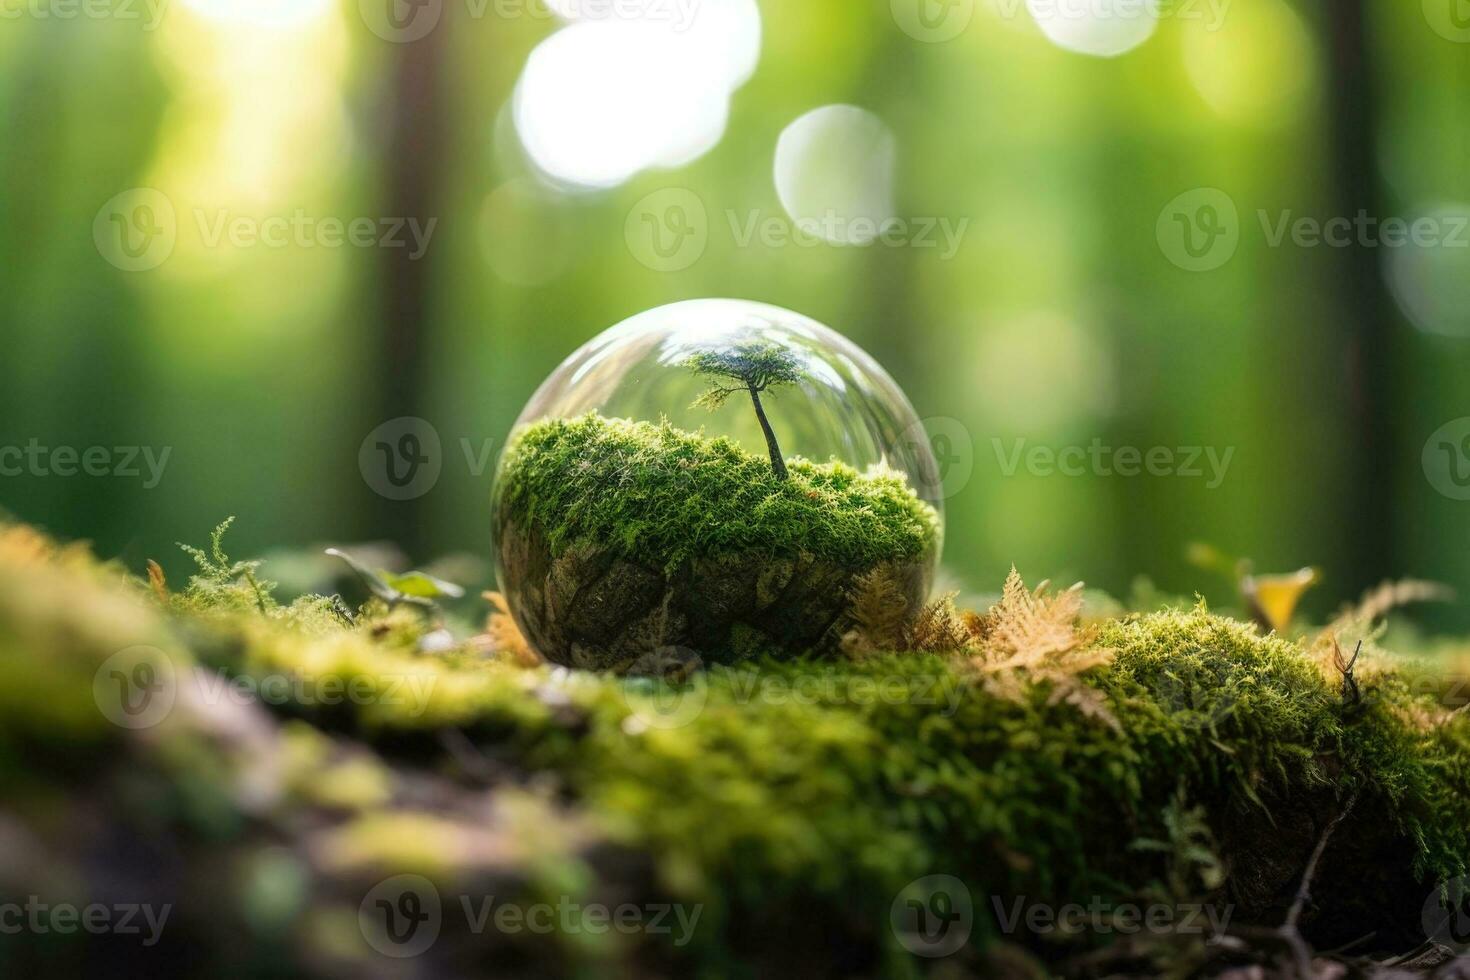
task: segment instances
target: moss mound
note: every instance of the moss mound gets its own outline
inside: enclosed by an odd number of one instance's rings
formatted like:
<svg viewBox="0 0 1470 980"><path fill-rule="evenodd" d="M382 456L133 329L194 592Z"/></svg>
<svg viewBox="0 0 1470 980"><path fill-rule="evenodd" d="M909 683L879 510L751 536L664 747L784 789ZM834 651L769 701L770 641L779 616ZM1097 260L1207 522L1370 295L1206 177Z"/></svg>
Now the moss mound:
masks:
<svg viewBox="0 0 1470 980"><path fill-rule="evenodd" d="M709 661L732 662L762 650L834 650L854 580L879 565L889 565L914 607L925 599L938 531L937 514L896 474L863 475L839 462L790 461L788 480L777 479L769 463L726 439L712 439L672 427L589 415L573 420L549 420L527 427L509 447L502 464L495 526L503 588L522 630L546 657L562 664L599 669L646 670L672 649Z"/></svg>
<svg viewBox="0 0 1470 980"><path fill-rule="evenodd" d="M1373 949L1411 949L1423 902L1470 858L1470 716L1450 711L1384 652L1354 702L1306 646L1197 609L1110 618L1087 631L1085 644L1114 654L1079 676L1115 725L1029 674L984 672L960 654L877 653L855 662L760 657L674 682L518 666L472 638L428 653L434 614L371 603L347 619L319 597L280 607L223 563L182 592L156 594L85 557L44 551L8 558L0 532L0 667L21 683L0 685L0 835L0 892L174 904L159 952L82 933L22 936L0 947L0 965L84 963L104 948L115 965L179 977L228 964L233 975L404 976L404 960L382 954L360 911L389 877L411 873L428 879L444 910L437 940L412 961L413 975L469 976L484 972L748 976L1044 975L1059 972L1153 975L1215 972L1257 954L1217 942L1214 929L1276 928L1325 829L1347 813L1327 847L1301 925L1324 946L1376 930ZM174 665L174 710L138 731L99 720L94 678L120 647L149 644ZM920 954L900 921L917 882L935 874L959 879L971 918L963 941L941 958ZM645 928L531 928L470 917L490 895L499 906L635 907ZM1182 929L1029 928L1032 908L1162 907ZM230 678L261 696L235 700L196 678Z"/></svg>
<svg viewBox="0 0 1470 980"><path fill-rule="evenodd" d="M554 554L578 543L593 543L644 565L673 568L688 560L754 551L790 556L806 553L840 564L870 567L884 561L916 561L934 548L938 531L937 516L898 475L864 475L839 462L789 461L790 479L778 481L765 457L753 455L726 438L710 438L663 424L604 418L594 413L572 420L546 420L525 428L509 446L502 467L502 502L507 520L541 527Z"/></svg>

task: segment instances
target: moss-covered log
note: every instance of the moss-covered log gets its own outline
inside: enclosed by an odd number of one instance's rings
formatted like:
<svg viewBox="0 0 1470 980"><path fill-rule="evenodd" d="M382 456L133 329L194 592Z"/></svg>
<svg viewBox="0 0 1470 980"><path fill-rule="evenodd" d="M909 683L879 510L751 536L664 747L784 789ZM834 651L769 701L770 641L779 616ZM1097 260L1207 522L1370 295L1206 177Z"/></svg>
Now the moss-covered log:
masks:
<svg viewBox="0 0 1470 980"><path fill-rule="evenodd" d="M1289 970L1290 950L1253 937L1276 929L1291 910L1313 851L1338 819L1299 917L1303 935L1323 948L1375 932L1364 950L1404 952L1422 941L1421 909L1440 884L1464 873L1470 849L1470 717L1447 710L1407 664L1375 649L1355 700L1312 648L1194 608L1104 620L1084 632L1087 649L1113 651L1068 689L1038 673L987 671L958 653L878 653L854 661L759 658L669 681L517 665L470 638L446 649L422 641L436 625L431 612L371 604L346 622L337 604L313 597L280 607L222 563L183 592L143 584L17 528L0 533L0 893L59 901L170 905L157 945L130 935L23 931L0 944L0 971L96 965L177 977L228 968L234 976L442 977L620 971L662 975L953 975L1217 972L1236 962ZM137 678L141 662L151 691L169 706L136 727L117 720L111 677ZM918 910L956 923L967 912L963 941L932 958L911 929ZM385 910L424 916L432 905L436 935L411 957L382 923ZM1126 931L1118 922L1129 907L1174 909L1173 929ZM1035 910L1089 909L1076 929L1045 926ZM587 919L586 909L628 907L628 931ZM523 916L551 909L553 928L537 929ZM937 901L932 875L960 882Z"/></svg>

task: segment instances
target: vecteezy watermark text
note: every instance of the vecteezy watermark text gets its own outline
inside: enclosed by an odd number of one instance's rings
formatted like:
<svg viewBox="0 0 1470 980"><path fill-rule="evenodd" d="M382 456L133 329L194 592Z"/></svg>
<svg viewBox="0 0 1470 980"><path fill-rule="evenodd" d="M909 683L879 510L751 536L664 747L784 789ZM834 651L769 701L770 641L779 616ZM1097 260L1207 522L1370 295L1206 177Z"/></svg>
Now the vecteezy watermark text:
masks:
<svg viewBox="0 0 1470 980"><path fill-rule="evenodd" d="M951 674L908 673L878 674L814 673L792 676L747 666L712 665L707 671L699 669L704 664L695 650L679 647L665 647L653 652L640 661L643 670L654 664L682 664L687 679L668 679L660 676L632 677L619 688L631 713L624 730L636 734L651 729L675 729L689 724L702 714L708 699L708 685L713 678L727 685L730 699L738 704L785 705L920 705L934 707L941 716L954 717L969 687Z"/></svg>
<svg viewBox="0 0 1470 980"><path fill-rule="evenodd" d="M332 216L315 217L299 207L289 215L274 215L263 218L236 214L224 208L211 211L195 209L194 216L201 240L207 248L216 248L223 242L237 248L249 248L258 244L270 248L298 247L407 248L410 261L418 261L425 253L439 219L432 217L421 223L417 217L356 217L348 219Z"/></svg>
<svg viewBox="0 0 1470 980"><path fill-rule="evenodd" d="M879 219L865 216L846 217L831 209L819 217L803 217L794 219L753 210L742 216L732 208L724 213L736 247L745 248L757 243L767 248L799 247L808 248L837 244L859 247L874 245L891 248L937 249L940 260L950 260L958 251L970 223L970 218L927 217Z"/></svg>
<svg viewBox="0 0 1470 980"><path fill-rule="evenodd" d="M577 22L620 21L665 25L678 34L689 30L705 5L705 0L560 0L554 9L544 0L358 0L359 13L367 28L381 38L394 43L410 43L423 39L435 30L449 7L463 7L463 17L472 22L492 17L501 21L519 19L549 21L562 17Z"/></svg>
<svg viewBox="0 0 1470 980"><path fill-rule="evenodd" d="M624 902L616 905L578 901L564 894L553 901L508 901L492 895L462 894L448 903L431 880L419 875L401 874L379 881L364 897L358 912L359 929L370 946L381 954L399 959L418 956L432 947L450 916L462 917L462 928L477 936L491 930L510 936L523 933L572 935L639 934L669 936L673 946L682 947L691 941L703 910L702 904Z"/></svg>
<svg viewBox="0 0 1470 980"><path fill-rule="evenodd" d="M438 677L431 671L374 675L324 673L307 675L278 673L259 675L232 675L199 667L182 667L163 649L148 645L136 645L116 652L101 663L93 677L93 699L102 715L119 727L135 730L153 728L170 716L182 692L190 704L205 709L227 704L246 705L257 703L307 708L330 707L347 704L401 707L408 716L419 717L426 711Z"/></svg>
<svg viewBox="0 0 1470 980"><path fill-rule="evenodd" d="M170 5L170 0L0 0L0 20L18 20L22 19L67 21L80 20L96 21L111 20L126 22L141 22L143 32L150 32L158 28Z"/></svg>
<svg viewBox="0 0 1470 980"><path fill-rule="evenodd" d="M762 247L768 249L833 247L838 248L909 248L928 252L947 262L958 254L971 222L969 217L848 215L832 208L820 215L791 217L755 209L744 213L728 208L722 216L734 248ZM641 264L658 272L677 272L691 267L704 255L712 233L710 214L701 196L686 188L671 187L652 192L637 202L625 217L625 241L633 257Z"/></svg>
<svg viewBox="0 0 1470 980"><path fill-rule="evenodd" d="M1101 22L1148 18L1152 20L1169 19L1202 24L1205 31L1216 32L1222 27L1233 0L994 0L989 5L993 15L1011 22L1026 14L1040 23L1070 20ZM955 39L965 32L973 20L978 0L890 0L891 15L902 31L917 40L929 43L941 43Z"/></svg>
<svg viewBox="0 0 1470 980"><path fill-rule="evenodd" d="M1470 248L1470 215L1449 212L1411 217L1374 215L1361 208L1355 215L1300 215L1292 209L1270 210L1262 208L1254 212L1264 244L1270 248L1294 248L1435 249L1457 250ZM1180 194L1166 204L1156 220L1156 239L1165 257L1178 268L1197 272L1217 270L1233 258L1248 228L1233 197L1218 188L1200 187Z"/></svg>
<svg viewBox="0 0 1470 980"><path fill-rule="evenodd" d="M343 248L405 250L410 261L416 261L425 256L438 223L438 217L317 215L299 207L288 213L263 215L241 214L227 208L191 208L196 241L204 248L332 249ZM131 188L116 195L102 205L93 220L93 239L99 253L108 263L124 271L137 272L158 268L173 255L183 223L171 197L154 188Z"/></svg>
<svg viewBox="0 0 1470 980"><path fill-rule="evenodd" d="M24 476L69 478L82 475L93 477L143 478L143 489L154 489L161 481L173 447L127 446L108 447L99 445L82 448L67 445L52 447L43 445L34 436L24 445L0 445L0 479Z"/></svg>
<svg viewBox="0 0 1470 980"><path fill-rule="evenodd" d="M1061 933L1075 934L1087 932L1098 934L1222 934L1227 927L1234 910L1232 905L1219 906L1203 903L1115 903L1096 896L1085 904L1078 902L1055 905L1028 901L1027 896L1019 896L1007 902L1000 896L992 896L992 905L1000 930L1009 935L1023 929L1034 934Z"/></svg>
<svg viewBox="0 0 1470 980"><path fill-rule="evenodd" d="M1207 480L1206 487L1214 490L1223 483L1235 452L1235 447L1193 446L1153 446L1147 448L1105 445L1100 438L1094 438L1087 446L1075 445L1056 447L1041 444L1029 445L1026 438L1011 440L1009 445L1002 438L992 438L992 444L1001 473L1010 478L1023 468L1032 476L1045 477L1056 475L1075 477L1087 476L1132 478L1144 475Z"/></svg>
<svg viewBox="0 0 1470 980"><path fill-rule="evenodd" d="M29 895L25 902L0 902L0 935L18 935L23 933L68 935L81 931L94 935L142 935L141 946L152 947L158 943L172 909L171 903L158 906L145 903L126 903L114 904L92 903L81 906L70 903L47 903L36 895Z"/></svg>

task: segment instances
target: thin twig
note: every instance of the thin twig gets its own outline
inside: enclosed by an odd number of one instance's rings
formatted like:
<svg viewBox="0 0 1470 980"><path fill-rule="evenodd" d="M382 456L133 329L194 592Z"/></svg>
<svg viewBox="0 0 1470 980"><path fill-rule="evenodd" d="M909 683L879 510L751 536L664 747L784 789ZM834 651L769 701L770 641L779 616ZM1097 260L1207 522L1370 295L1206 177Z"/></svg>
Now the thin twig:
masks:
<svg viewBox="0 0 1470 980"><path fill-rule="evenodd" d="M1297 975L1303 980L1311 980L1313 952L1298 928L1298 923L1311 893L1311 886L1323 855L1335 830L1352 811L1358 799L1359 791L1355 790L1343 808L1328 824L1310 856L1283 925L1273 929L1247 926L1231 930L1232 935L1260 940L1275 939L1284 943L1292 955Z"/></svg>
<svg viewBox="0 0 1470 980"><path fill-rule="evenodd" d="M1309 898L1311 885L1321 858L1331 837L1340 823L1350 814L1358 799L1358 792L1356 789L1348 800L1345 806L1326 827L1311 856L1304 872L1293 903L1288 912L1284 926L1295 929L1306 902Z"/></svg>

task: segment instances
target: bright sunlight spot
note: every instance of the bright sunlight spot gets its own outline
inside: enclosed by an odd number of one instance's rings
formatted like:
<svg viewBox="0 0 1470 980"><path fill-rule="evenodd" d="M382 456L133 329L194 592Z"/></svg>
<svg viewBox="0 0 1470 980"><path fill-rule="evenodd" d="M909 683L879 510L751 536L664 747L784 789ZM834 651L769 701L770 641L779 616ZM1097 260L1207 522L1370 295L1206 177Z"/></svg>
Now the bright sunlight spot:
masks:
<svg viewBox="0 0 1470 980"><path fill-rule="evenodd" d="M1157 7L1149 3L1140 3L1135 0L1027 0L1026 6L1033 19L1046 37L1057 46L1069 51L1099 57L1113 57L1128 52L1150 38L1157 27Z"/></svg>
<svg viewBox="0 0 1470 980"><path fill-rule="evenodd" d="M521 142L534 164L556 182L590 188L613 187L650 167L676 167L698 158L717 144L725 129L731 93L753 73L760 47L760 18L754 0L714 0L650 3L635 16L574 16L577 7L592 10L579 0L563 0L553 6L574 23L548 38L532 52L516 90L513 113Z"/></svg>

